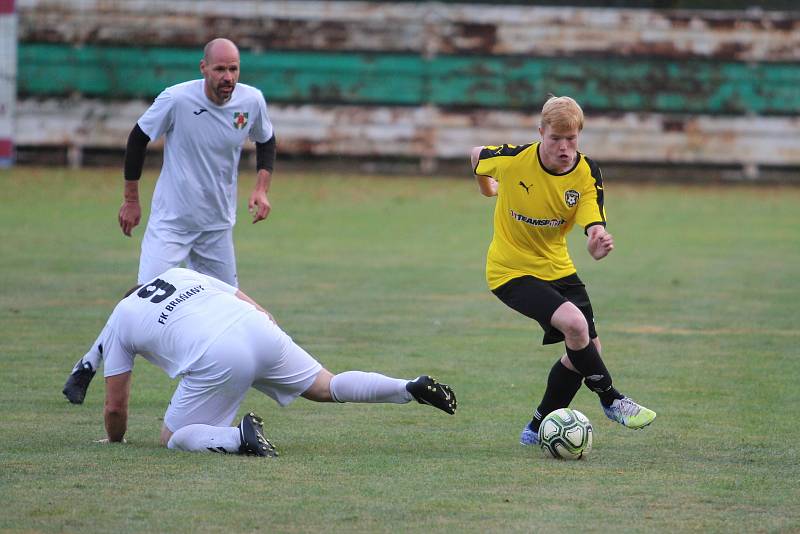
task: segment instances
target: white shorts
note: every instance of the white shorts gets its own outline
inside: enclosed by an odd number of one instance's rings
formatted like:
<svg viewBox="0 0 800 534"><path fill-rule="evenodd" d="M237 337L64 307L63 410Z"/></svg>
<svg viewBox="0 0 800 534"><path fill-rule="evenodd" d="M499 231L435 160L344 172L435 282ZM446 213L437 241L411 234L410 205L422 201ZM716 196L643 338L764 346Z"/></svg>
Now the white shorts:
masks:
<svg viewBox="0 0 800 534"><path fill-rule="evenodd" d="M181 266L185 263L186 267L221 280L233 286L238 287L232 229L198 232L185 232L162 228L157 229L148 224L142 242L138 278L138 283L143 284L153 279L168 269Z"/></svg>
<svg viewBox="0 0 800 534"><path fill-rule="evenodd" d="M244 316L220 336L182 377L165 414L164 423L171 432L190 424L206 424L214 426L230 426L249 388L253 387L272 398L281 406L287 405L308 389L313 383L323 366L319 363L262 313L254 312Z"/></svg>

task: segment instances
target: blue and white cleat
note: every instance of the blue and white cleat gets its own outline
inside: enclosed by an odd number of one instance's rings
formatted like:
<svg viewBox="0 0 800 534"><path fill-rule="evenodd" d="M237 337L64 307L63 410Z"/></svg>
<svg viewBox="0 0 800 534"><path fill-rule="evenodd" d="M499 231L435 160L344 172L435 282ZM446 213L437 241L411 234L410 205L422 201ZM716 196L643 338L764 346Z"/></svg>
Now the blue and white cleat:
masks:
<svg viewBox="0 0 800 534"><path fill-rule="evenodd" d="M520 444L527 446L539 445L539 434L531 428L531 423L529 422L524 428L520 436Z"/></svg>

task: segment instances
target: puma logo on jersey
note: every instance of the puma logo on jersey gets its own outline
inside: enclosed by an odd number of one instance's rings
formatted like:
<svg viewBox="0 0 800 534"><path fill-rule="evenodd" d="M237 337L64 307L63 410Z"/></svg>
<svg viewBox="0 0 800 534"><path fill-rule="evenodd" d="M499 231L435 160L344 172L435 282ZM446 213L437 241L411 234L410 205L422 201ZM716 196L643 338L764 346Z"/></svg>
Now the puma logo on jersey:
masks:
<svg viewBox="0 0 800 534"><path fill-rule="evenodd" d="M202 114L203 112L207 112L208 110L204 108L200 108L199 110L195 111L193 111L193 114L197 116L198 115Z"/></svg>
<svg viewBox="0 0 800 534"><path fill-rule="evenodd" d="M519 185L525 189L526 193L529 193L529 189L531 186L526 185L521 181L519 181Z"/></svg>

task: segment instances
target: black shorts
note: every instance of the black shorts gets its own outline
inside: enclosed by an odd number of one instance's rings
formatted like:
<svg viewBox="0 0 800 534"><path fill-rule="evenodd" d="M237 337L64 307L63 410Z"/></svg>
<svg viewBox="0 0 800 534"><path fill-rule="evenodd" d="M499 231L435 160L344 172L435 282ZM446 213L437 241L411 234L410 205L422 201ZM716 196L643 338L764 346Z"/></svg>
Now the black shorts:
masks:
<svg viewBox="0 0 800 534"><path fill-rule="evenodd" d="M590 339L597 338L592 307L584 285L576 273L566 277L551 281L542 280L532 276L520 276L491 291L506 305L522 314L535 320L539 323L545 332L542 343L547 345L564 341L564 334L550 324L551 317L563 303L569 301L579 308L587 320Z"/></svg>

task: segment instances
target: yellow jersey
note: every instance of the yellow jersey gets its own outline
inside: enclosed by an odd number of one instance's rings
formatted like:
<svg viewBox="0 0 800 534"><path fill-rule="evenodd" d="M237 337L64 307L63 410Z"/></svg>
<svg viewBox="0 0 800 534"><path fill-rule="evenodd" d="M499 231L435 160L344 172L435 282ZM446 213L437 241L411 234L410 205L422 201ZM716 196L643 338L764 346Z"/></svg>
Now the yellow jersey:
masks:
<svg viewBox="0 0 800 534"><path fill-rule="evenodd" d="M606 225L601 172L597 164L578 151L573 169L561 174L553 174L545 169L540 160L537 143L522 145L485 146L481 153L474 174L490 176L499 183L494 215L494 234L487 254L486 275L489 288L494 289L517 277L531 275L543 280L556 280L577 272L567 250L566 236L576 222L585 229L596 224Z"/></svg>

